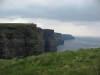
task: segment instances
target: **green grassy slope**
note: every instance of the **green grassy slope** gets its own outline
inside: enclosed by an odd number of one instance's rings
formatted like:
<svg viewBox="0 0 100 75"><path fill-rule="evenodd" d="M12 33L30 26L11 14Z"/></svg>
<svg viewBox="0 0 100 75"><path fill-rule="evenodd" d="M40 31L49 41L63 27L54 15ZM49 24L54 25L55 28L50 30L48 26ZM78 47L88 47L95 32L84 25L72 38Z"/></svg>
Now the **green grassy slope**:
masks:
<svg viewBox="0 0 100 75"><path fill-rule="evenodd" d="M81 49L75 52L73 51L69 51L58 53L48 53L37 56L31 56L26 58L20 59L15 58L11 60L2 60L1 58L0 63L0 75L100 75L100 49L98 48L99 49L95 49L83 50Z"/></svg>

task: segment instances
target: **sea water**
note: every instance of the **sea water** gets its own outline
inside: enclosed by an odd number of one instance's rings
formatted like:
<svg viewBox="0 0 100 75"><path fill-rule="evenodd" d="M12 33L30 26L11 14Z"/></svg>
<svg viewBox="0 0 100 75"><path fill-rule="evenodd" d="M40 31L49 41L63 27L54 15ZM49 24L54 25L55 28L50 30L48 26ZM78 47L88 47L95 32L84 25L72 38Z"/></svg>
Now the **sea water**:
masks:
<svg viewBox="0 0 100 75"><path fill-rule="evenodd" d="M100 37L75 37L75 39L73 40L66 40L64 41L64 45L61 45L57 47L58 52L60 52L68 50L77 50L82 48L83 49L96 48L100 48Z"/></svg>

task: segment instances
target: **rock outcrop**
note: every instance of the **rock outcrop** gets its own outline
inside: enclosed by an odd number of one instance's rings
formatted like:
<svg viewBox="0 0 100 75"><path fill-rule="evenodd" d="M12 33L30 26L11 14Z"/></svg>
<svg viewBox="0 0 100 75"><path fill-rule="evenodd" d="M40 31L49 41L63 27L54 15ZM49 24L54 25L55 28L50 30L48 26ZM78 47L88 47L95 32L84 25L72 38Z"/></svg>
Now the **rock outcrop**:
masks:
<svg viewBox="0 0 100 75"><path fill-rule="evenodd" d="M62 34L60 33L55 33L54 36L55 34L56 43L57 41L57 46L62 45L64 44L64 40Z"/></svg>
<svg viewBox="0 0 100 75"><path fill-rule="evenodd" d="M24 23L0 23L0 58L6 58L8 59L16 57L24 57L32 55L36 55L46 52L55 52L57 51L55 38L54 37L54 30L45 29L37 28L35 24L27 23L24 24Z"/></svg>
<svg viewBox="0 0 100 75"><path fill-rule="evenodd" d="M63 39L66 40L70 40L75 39L72 35L68 34L62 34Z"/></svg>
<svg viewBox="0 0 100 75"><path fill-rule="evenodd" d="M54 33L57 44L57 46L62 45L63 45L65 40L71 40L75 39L72 35L68 34L55 33Z"/></svg>

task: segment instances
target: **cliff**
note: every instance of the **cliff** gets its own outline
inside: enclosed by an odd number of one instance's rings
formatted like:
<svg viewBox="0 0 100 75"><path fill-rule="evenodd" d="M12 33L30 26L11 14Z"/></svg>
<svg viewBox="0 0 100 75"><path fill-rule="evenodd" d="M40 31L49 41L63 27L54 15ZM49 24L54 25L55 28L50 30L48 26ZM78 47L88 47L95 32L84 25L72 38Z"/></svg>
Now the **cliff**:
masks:
<svg viewBox="0 0 100 75"><path fill-rule="evenodd" d="M49 52L57 52L57 46L63 44L64 44L64 40L76 39L73 36L68 34L54 33L54 30L48 29L43 29L36 26L36 24L30 23L0 23L0 58L6 58L8 59L16 57L26 57L32 55L38 55L42 53Z"/></svg>
<svg viewBox="0 0 100 75"><path fill-rule="evenodd" d="M37 28L38 36L39 40L43 41L39 43L41 43L41 47L38 48L41 49L42 53L46 52L45 51L45 41L43 36L44 34L43 29L42 29L38 27Z"/></svg>
<svg viewBox="0 0 100 75"><path fill-rule="evenodd" d="M63 45L65 40L70 40L75 39L72 35L68 34L55 33L54 34L57 44L57 46L62 45Z"/></svg>
<svg viewBox="0 0 100 75"><path fill-rule="evenodd" d="M25 57L31 55L36 55L42 53L43 48L40 46L42 46L42 42L38 36L37 29L35 24L23 24L19 23L21 24L0 24L0 57L2 58L6 58L21 57Z"/></svg>
<svg viewBox="0 0 100 75"><path fill-rule="evenodd" d="M54 30L47 29L43 29L44 35L43 35L45 42L45 52L56 52L57 50L56 41L54 35Z"/></svg>
<svg viewBox="0 0 100 75"><path fill-rule="evenodd" d="M56 42L54 35L54 30L48 29L42 29L38 27L37 30L40 38L43 42L42 47L43 45L44 51L45 52L56 52L57 51Z"/></svg>
<svg viewBox="0 0 100 75"><path fill-rule="evenodd" d="M62 34L63 39L66 40L71 40L76 38L69 34Z"/></svg>
<svg viewBox="0 0 100 75"><path fill-rule="evenodd" d="M40 28L37 28L35 24L27 23L23 24L25 23L0 23L0 58L6 58L8 59L16 57L24 57L32 55L36 55L46 52L53 52L57 51L56 46L56 42L54 38L54 31L52 30L47 30L49 29L45 30L47 29L44 30Z"/></svg>
<svg viewBox="0 0 100 75"><path fill-rule="evenodd" d="M62 34L60 33L55 33L54 36L55 34L56 43L57 41L57 46L62 45L64 44L64 40Z"/></svg>

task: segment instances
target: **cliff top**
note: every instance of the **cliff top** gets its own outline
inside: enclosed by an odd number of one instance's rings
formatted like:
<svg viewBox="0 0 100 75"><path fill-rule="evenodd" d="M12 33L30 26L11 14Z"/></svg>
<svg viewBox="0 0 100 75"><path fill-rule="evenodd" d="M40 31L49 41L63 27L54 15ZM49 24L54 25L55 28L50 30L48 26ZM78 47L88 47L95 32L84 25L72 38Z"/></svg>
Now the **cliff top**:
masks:
<svg viewBox="0 0 100 75"><path fill-rule="evenodd" d="M55 31L52 29L42 29L45 31Z"/></svg>
<svg viewBox="0 0 100 75"><path fill-rule="evenodd" d="M32 25L36 27L36 24L32 23L0 23L0 27L3 26L4 27L8 26L8 27L12 26L10 27L15 26L25 26Z"/></svg>

